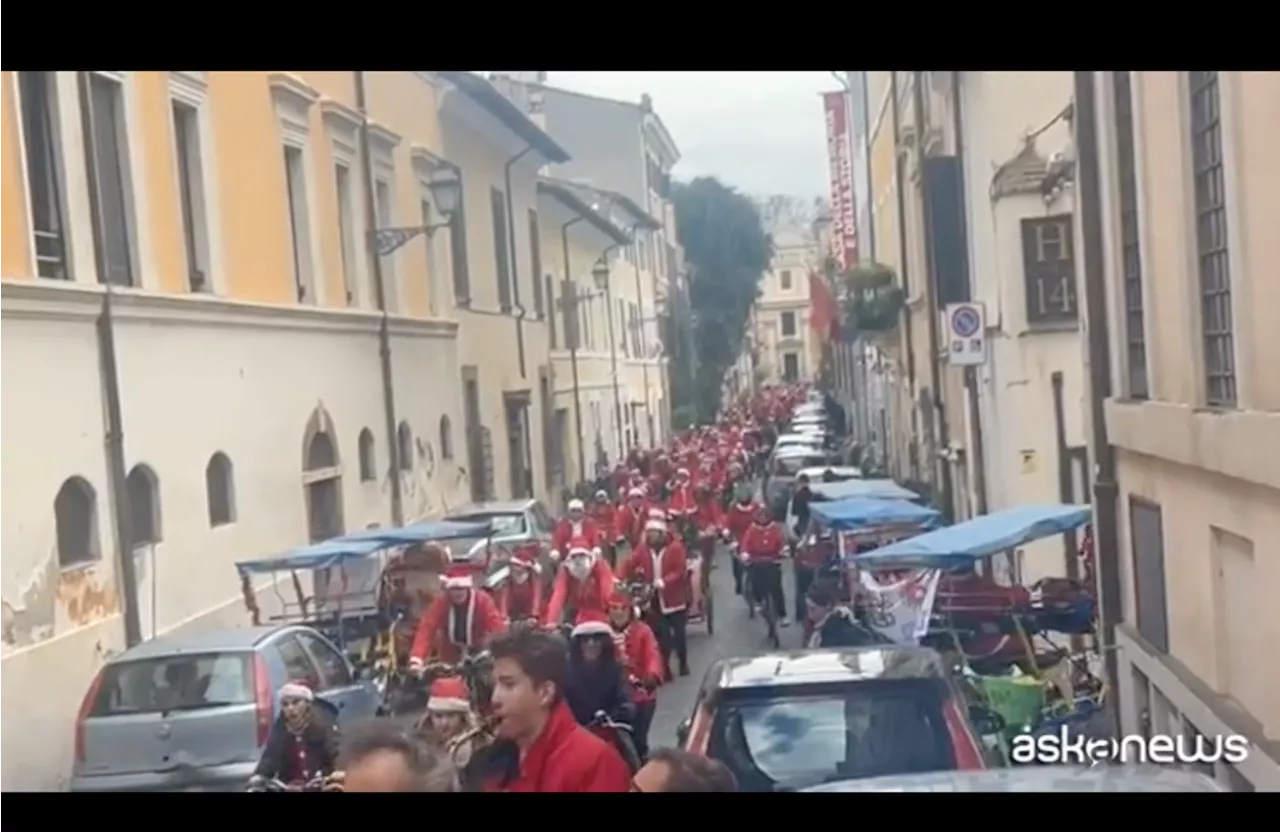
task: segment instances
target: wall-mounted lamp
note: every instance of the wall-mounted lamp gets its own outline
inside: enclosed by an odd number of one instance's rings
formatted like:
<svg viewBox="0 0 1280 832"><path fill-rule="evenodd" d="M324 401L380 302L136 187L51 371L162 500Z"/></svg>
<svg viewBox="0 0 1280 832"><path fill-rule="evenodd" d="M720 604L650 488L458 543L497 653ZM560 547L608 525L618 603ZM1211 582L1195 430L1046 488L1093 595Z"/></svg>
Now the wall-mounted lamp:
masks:
<svg viewBox="0 0 1280 832"><path fill-rule="evenodd" d="M602 261L598 261L593 267L591 272L594 284L598 292L606 292L609 284L610 268L608 264Z"/></svg>
<svg viewBox="0 0 1280 832"><path fill-rule="evenodd" d="M449 163L439 163L432 169L427 187L438 214L442 217L441 221L426 225L371 230L374 250L378 256L387 256L421 234L432 235L441 228L449 226L453 215L457 212L461 201L461 181L458 169Z"/></svg>

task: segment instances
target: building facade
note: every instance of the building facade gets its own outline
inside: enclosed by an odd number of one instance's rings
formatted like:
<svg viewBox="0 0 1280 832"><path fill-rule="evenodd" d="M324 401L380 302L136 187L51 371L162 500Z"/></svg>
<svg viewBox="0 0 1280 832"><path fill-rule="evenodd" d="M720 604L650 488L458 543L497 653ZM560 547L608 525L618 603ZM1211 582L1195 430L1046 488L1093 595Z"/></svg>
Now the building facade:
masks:
<svg viewBox="0 0 1280 832"><path fill-rule="evenodd" d="M825 256L818 248L816 240L804 233L792 230L781 230L774 233L774 253L769 269L762 278L753 314L753 334L758 353L761 380L770 384L776 384L812 380L821 366L822 342L810 325L810 272L820 269Z"/></svg>
<svg viewBox="0 0 1280 832"><path fill-rule="evenodd" d="M1280 588L1280 379L1270 363L1280 347L1274 312L1280 302L1280 238L1274 233L1280 166L1270 146L1280 123L1280 76L1267 72L1157 72L1096 73L1099 166L1103 187L1103 247L1113 396L1105 402L1106 429L1116 454L1123 623L1117 633L1123 731L1192 736L1244 735L1252 742L1248 759L1234 766L1222 761L1203 768L1236 790L1280 791L1280 666L1267 658L1280 618L1271 593Z"/></svg>

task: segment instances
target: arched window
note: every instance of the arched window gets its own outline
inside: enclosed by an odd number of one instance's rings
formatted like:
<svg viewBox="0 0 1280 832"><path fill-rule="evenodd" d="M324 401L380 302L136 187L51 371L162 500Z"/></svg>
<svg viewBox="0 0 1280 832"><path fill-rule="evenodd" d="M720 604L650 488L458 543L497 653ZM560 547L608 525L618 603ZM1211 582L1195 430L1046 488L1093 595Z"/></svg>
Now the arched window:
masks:
<svg viewBox="0 0 1280 832"><path fill-rule="evenodd" d="M86 480L78 476L73 476L64 481L55 498L54 504L58 563L60 568L75 567L98 560L100 556L95 490Z"/></svg>
<svg viewBox="0 0 1280 832"><path fill-rule="evenodd" d="M159 543L162 538L158 478L153 470L146 464L137 464L129 473L126 480L131 516L132 546L136 546Z"/></svg>
<svg viewBox="0 0 1280 832"><path fill-rule="evenodd" d="M358 440L359 473L361 482L371 482L377 480L377 472L375 454L375 442L372 432L367 427L360 432Z"/></svg>
<svg viewBox="0 0 1280 832"><path fill-rule="evenodd" d="M231 460L223 452L215 452L207 464L205 472L208 516L211 528L232 523L235 519L234 472Z"/></svg>
<svg viewBox="0 0 1280 832"><path fill-rule="evenodd" d="M330 435L326 432L319 432L312 437L307 449L306 460L306 470L314 471L337 467L337 457L336 450Z"/></svg>
<svg viewBox="0 0 1280 832"><path fill-rule="evenodd" d="M439 443L442 460L448 461L453 459L453 446L451 422L448 415L442 415L439 424Z"/></svg>
<svg viewBox="0 0 1280 832"><path fill-rule="evenodd" d="M403 471L410 471L413 467L414 450L412 433L411 429L406 421L402 421L397 431L397 450L399 469Z"/></svg>

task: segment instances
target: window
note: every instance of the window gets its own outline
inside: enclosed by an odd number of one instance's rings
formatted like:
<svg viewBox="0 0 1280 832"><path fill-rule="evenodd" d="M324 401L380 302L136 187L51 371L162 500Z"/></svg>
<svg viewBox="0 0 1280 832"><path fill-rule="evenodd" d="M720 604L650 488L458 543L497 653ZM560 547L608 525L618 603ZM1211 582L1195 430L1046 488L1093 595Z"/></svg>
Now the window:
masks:
<svg viewBox="0 0 1280 832"><path fill-rule="evenodd" d="M558 316L556 299L554 294L553 277L548 274L543 277L544 285L544 294L548 312L549 339L550 349L554 350L560 348L557 322Z"/></svg>
<svg viewBox="0 0 1280 832"><path fill-rule="evenodd" d="M74 476L64 481L54 500L54 506L58 563L60 568L71 568L99 560L100 554L96 505L96 493L91 485L82 477Z"/></svg>
<svg viewBox="0 0 1280 832"><path fill-rule="evenodd" d="M797 333L796 317L796 313L791 311L781 313L780 319L781 325L781 335L784 337L795 337Z"/></svg>
<svg viewBox="0 0 1280 832"><path fill-rule="evenodd" d="M782 270L779 274L779 282L781 291L790 291L792 288L792 274L790 270Z"/></svg>
<svg viewBox="0 0 1280 832"><path fill-rule="evenodd" d="M27 180L30 193L32 228L34 243L37 275L44 278L64 280L71 279L65 221L66 215L63 186L64 176L60 149L57 110L56 73L46 72L17 72Z"/></svg>
<svg viewBox="0 0 1280 832"><path fill-rule="evenodd" d="M137 275L134 200L132 192L123 86L121 81L96 72L87 72L87 94L82 93L82 116L87 140L86 157L92 189L91 196L97 207L96 248L103 272L98 276L99 282L123 286L135 285Z"/></svg>
<svg viewBox="0 0 1280 832"><path fill-rule="evenodd" d="M1122 269L1124 286L1125 332L1127 344L1126 373L1129 399L1147 399L1149 394L1146 358L1144 309L1142 293L1142 266L1140 246L1140 220L1137 201L1134 124L1132 106L1132 72L1112 72L1114 115L1116 135Z"/></svg>
<svg viewBox="0 0 1280 832"><path fill-rule="evenodd" d="M1078 312L1073 255L1072 217L1069 213L1040 218L1023 219L1021 223L1027 319L1031 325L1058 322L1074 322L1078 320Z"/></svg>
<svg viewBox="0 0 1280 832"><path fill-rule="evenodd" d="M395 224L394 199L390 175L375 179L374 189L375 199L375 229L392 228ZM399 289L397 263L397 254L394 252L382 258L383 301L387 312L396 312L399 308Z"/></svg>
<svg viewBox="0 0 1280 832"><path fill-rule="evenodd" d="M528 228L530 244L531 266L531 274L533 278L533 298L535 315L540 318L544 317L546 310L543 289L539 218L537 211L531 208L528 212Z"/></svg>
<svg viewBox="0 0 1280 832"><path fill-rule="evenodd" d="M1233 408L1237 401L1230 266L1228 248L1228 222L1225 208L1219 81L1217 72L1189 72L1192 156L1196 221L1196 253L1198 258L1207 404Z"/></svg>
<svg viewBox="0 0 1280 832"><path fill-rule="evenodd" d="M234 491L233 466L229 458L220 451L211 456L205 471L208 515L211 528L234 522Z"/></svg>
<svg viewBox="0 0 1280 832"><path fill-rule="evenodd" d="M442 460L448 461L454 458L453 438L452 435L451 422L448 415L442 415L439 424L439 441Z"/></svg>
<svg viewBox="0 0 1280 832"><path fill-rule="evenodd" d="M493 241L495 256L495 271L500 309L505 312L512 308L512 291L510 269L510 258L505 197L504 192L494 186L491 190L491 205Z"/></svg>
<svg viewBox="0 0 1280 832"><path fill-rule="evenodd" d="M372 432L367 428L363 428L360 433L358 439L359 476L361 482L375 482L377 478L377 473L375 451L375 442Z"/></svg>
<svg viewBox="0 0 1280 832"><path fill-rule="evenodd" d="M176 99L172 104L172 112L177 171L189 289L194 292L209 291L213 288L211 284L208 219L206 211L206 194L202 166L202 154L199 113L196 107Z"/></svg>
<svg viewBox="0 0 1280 832"><path fill-rule="evenodd" d="M1163 653L1169 650L1162 517L1162 510L1158 505L1130 495L1129 502L1129 516L1135 605L1138 631L1145 640Z"/></svg>
<svg viewBox="0 0 1280 832"><path fill-rule="evenodd" d="M799 356L793 352L783 353L784 380L791 383L798 382L800 377L799 360Z"/></svg>
<svg viewBox="0 0 1280 832"><path fill-rule="evenodd" d="M275 648L286 672L286 679L290 682L302 683L314 690L320 689L320 677L312 660L296 636L291 634L285 636L275 643Z"/></svg>
<svg viewBox="0 0 1280 832"><path fill-rule="evenodd" d="M320 690L329 690L352 685L352 676L350 667L344 657L322 639L311 633L299 632L297 636L311 656L320 671L321 685Z"/></svg>
<svg viewBox="0 0 1280 832"><path fill-rule="evenodd" d="M351 306L356 300L357 270L357 253L358 249L355 220L355 207L351 168L342 163L335 163L335 181L339 230L338 236L346 303Z"/></svg>
<svg viewBox="0 0 1280 832"><path fill-rule="evenodd" d="M452 273L455 301L458 306L468 306L471 299L466 231L465 198L465 188L462 183L462 173L458 173L460 181L456 210L449 218L449 233L452 262Z"/></svg>
<svg viewBox="0 0 1280 832"><path fill-rule="evenodd" d="M177 711L188 712L209 708L253 703L254 695L252 655L248 653L205 653L193 655L187 654L109 664L104 668L101 686L90 713L93 718Z"/></svg>
<svg viewBox="0 0 1280 832"><path fill-rule="evenodd" d="M152 469L144 464L138 464L130 471L126 480L131 517L132 544L134 547L159 543L161 538L160 508L158 478Z"/></svg>
<svg viewBox="0 0 1280 832"><path fill-rule="evenodd" d="M283 155L286 180L296 296L299 301L315 301L312 285L313 278L304 157L302 149L287 145L283 149Z"/></svg>
<svg viewBox="0 0 1280 832"><path fill-rule="evenodd" d="M730 766L743 792L768 792L798 789L833 781L953 769L956 756L943 712L944 695L941 682L866 682L837 689L826 686L811 686L786 697L771 689L769 697L727 701L719 708L711 733L711 756Z"/></svg>
<svg viewBox="0 0 1280 832"><path fill-rule="evenodd" d="M407 422L402 421L397 430L397 462L400 471L407 472L413 470L414 446L412 431Z"/></svg>

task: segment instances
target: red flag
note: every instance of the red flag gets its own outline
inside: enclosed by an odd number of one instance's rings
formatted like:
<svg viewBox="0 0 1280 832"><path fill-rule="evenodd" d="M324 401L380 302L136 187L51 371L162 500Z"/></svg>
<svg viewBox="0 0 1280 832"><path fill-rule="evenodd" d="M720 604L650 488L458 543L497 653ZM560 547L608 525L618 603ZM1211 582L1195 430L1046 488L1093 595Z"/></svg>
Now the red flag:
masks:
<svg viewBox="0 0 1280 832"><path fill-rule="evenodd" d="M838 305L830 287L815 271L809 271L810 305L810 325L824 342L839 337L840 321L840 313Z"/></svg>

